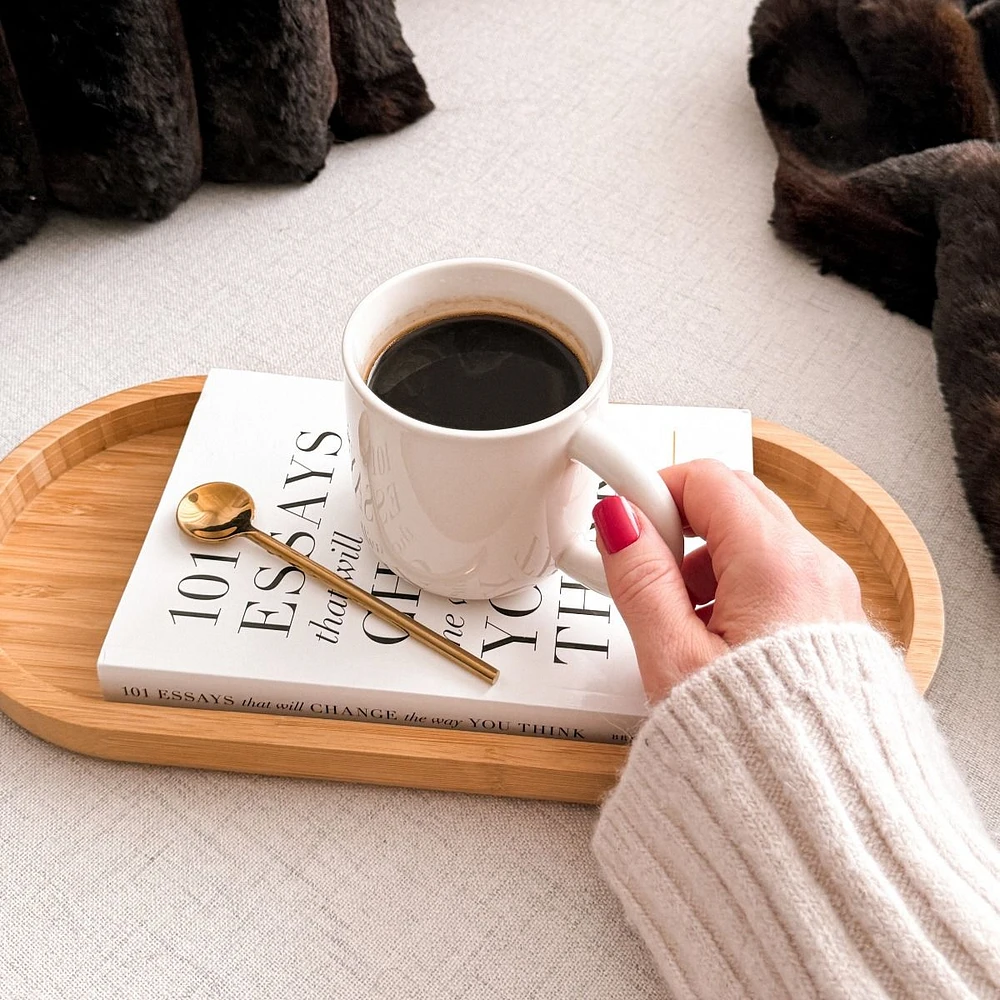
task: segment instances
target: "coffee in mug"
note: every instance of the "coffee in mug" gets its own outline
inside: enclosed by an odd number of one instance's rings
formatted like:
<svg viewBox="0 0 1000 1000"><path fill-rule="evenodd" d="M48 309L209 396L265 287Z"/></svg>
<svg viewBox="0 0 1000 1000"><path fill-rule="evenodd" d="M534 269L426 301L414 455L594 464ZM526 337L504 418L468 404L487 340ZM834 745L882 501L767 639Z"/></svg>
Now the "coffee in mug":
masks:
<svg viewBox="0 0 1000 1000"><path fill-rule="evenodd" d="M516 317L487 313L453 315L421 324L397 337L377 358L366 382L374 393L392 408L417 420L443 427L480 431L515 427L540 421L566 408L585 392L590 382L583 363L570 346L546 328Z"/></svg>

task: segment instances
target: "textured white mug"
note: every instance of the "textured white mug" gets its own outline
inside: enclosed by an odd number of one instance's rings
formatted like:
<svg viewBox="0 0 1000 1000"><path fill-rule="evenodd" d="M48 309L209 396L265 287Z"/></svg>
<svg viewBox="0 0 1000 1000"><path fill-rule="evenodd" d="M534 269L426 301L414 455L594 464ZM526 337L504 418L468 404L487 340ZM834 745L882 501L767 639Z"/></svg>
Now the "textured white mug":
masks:
<svg viewBox="0 0 1000 1000"><path fill-rule="evenodd" d="M568 282L534 267L505 260L464 258L427 264L395 276L372 291L351 314L343 336L345 387L354 484L364 529L376 555L399 576L428 591L456 599L493 599L535 584L558 567L588 587L608 593L599 553L586 535L598 484L593 472L645 512L679 560L683 553L682 525L675 504L659 475L612 436L602 419L608 403L612 350L607 324L594 305ZM590 385L578 399L552 416L530 424L488 431L454 429L421 422L390 407L369 388L366 381L377 358L398 336L434 319L470 313L511 315L538 324L564 340L586 367Z"/></svg>

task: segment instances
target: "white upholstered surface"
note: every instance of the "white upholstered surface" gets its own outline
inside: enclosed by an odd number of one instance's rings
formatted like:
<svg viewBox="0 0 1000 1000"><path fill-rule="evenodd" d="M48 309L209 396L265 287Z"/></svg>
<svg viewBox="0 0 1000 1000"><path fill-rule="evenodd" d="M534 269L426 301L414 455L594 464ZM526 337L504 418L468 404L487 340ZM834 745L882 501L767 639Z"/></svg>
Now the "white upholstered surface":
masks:
<svg viewBox="0 0 1000 1000"><path fill-rule="evenodd" d="M773 156L744 78L751 3L617 2L610 0L400 0L400 17L438 107L430 117L398 135L333 149L319 179L302 188L205 187L169 219L153 226L104 223L59 214L33 243L0 264L0 448L5 451L48 420L94 397L138 382L225 366L336 376L338 335L353 304L378 281L418 261L463 254L508 256L550 268L578 284L604 309L617 340L617 400L738 405L811 434L855 461L891 491L923 533L941 574L949 620L944 659L929 696L995 835L1000 833L1000 591L956 481L929 335L842 281L822 277L773 239L767 224ZM0 716L0 995L6 998L247 998L251 997L628 998L663 996L644 952L626 929L588 854L592 808L122 765L80 757L43 743Z"/></svg>

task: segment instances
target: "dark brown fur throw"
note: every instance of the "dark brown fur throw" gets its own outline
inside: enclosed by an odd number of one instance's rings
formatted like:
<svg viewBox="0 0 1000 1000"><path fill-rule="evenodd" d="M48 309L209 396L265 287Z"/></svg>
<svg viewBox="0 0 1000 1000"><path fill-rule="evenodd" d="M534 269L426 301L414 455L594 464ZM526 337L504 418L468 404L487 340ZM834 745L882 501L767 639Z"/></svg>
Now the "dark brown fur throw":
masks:
<svg viewBox="0 0 1000 1000"><path fill-rule="evenodd" d="M434 106L428 95L424 81L413 61L413 54L403 38L392 0L328 0L332 53L339 80L339 95L330 123L334 136L339 140L350 140L364 135L390 133L428 113Z"/></svg>
<svg viewBox="0 0 1000 1000"><path fill-rule="evenodd" d="M0 30L0 258L30 237L43 223L46 212L46 194L41 157L30 123L4 37Z"/></svg>
<svg viewBox="0 0 1000 1000"><path fill-rule="evenodd" d="M0 39L5 32L9 53L0 40L0 258L33 233L44 217L46 197L89 214L155 219L171 212L202 180L269 182L309 181L321 170L332 140L392 132L428 112L433 106L405 41L391 0L113 0L80 3L69 0L0 0Z"/></svg>
<svg viewBox="0 0 1000 1000"><path fill-rule="evenodd" d="M980 3L974 6L969 16L969 21L976 29L979 37L982 56L989 79L995 93L1000 95L1000 0L989 0L989 2Z"/></svg>
<svg viewBox="0 0 1000 1000"><path fill-rule="evenodd" d="M763 0L753 21L750 79L778 156L772 221L778 235L816 260L823 271L832 271L880 296L887 306L932 328L941 388L950 416L959 472L969 502L1000 572L1000 153L996 96L990 81L1000 78L1000 0L991 0L968 14L951 0Z"/></svg>
<svg viewBox="0 0 1000 1000"><path fill-rule="evenodd" d="M174 0L103 0L99 3L81 3L76 0L0 0L0 15L32 125L42 153L46 179L53 198L72 208L98 215L154 219L164 216L195 188L200 181L201 151L195 96L181 19Z"/></svg>
<svg viewBox="0 0 1000 1000"><path fill-rule="evenodd" d="M330 143L328 121L336 95L336 79L331 59L326 0L298 0L293 4L276 0L221 2L217 0L180 0L200 105L205 178L218 181L309 181L322 169Z"/></svg>

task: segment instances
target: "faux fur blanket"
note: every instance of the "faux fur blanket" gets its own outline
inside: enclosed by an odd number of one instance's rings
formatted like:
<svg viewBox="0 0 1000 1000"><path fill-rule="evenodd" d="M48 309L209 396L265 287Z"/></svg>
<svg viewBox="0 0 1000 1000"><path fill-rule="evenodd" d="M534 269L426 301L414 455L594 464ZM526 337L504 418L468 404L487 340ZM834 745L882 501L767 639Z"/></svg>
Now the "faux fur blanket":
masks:
<svg viewBox="0 0 1000 1000"><path fill-rule="evenodd" d="M71 0L0 0L0 258L38 230L50 201L95 215L155 220L167 214L205 178L218 181L290 182L311 180L323 166L332 141L394 131L427 113L433 106L403 36L391 0L106 0L94 4Z"/></svg>
<svg viewBox="0 0 1000 1000"><path fill-rule="evenodd" d="M811 256L824 272L831 271L877 294L889 308L931 327L941 387L950 417L959 473L969 503L1000 573L1000 156L997 97L1000 92L1000 0L989 0L966 10L958 0L762 0L751 27L750 81L778 156L772 222L779 237Z"/></svg>

